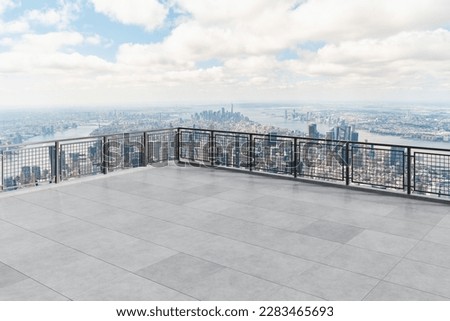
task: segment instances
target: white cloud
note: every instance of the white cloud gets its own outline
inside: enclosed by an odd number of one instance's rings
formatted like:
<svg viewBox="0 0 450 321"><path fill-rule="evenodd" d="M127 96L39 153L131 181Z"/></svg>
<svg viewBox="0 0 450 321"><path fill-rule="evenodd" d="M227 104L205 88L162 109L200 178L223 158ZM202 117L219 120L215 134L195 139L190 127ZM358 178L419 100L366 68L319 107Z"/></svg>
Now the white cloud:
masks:
<svg viewBox="0 0 450 321"><path fill-rule="evenodd" d="M5 22L4 22L0 20L0 35L3 34L18 34L23 33L29 31L29 24L25 21L21 19L13 21Z"/></svg>
<svg viewBox="0 0 450 321"><path fill-rule="evenodd" d="M310 39L332 41L352 40L364 38L382 37L396 34L403 31L412 30L425 30L437 28L450 20L450 2L446 0L434 0L430 1L420 0L380 0L376 1L366 0L317 0L307 2L299 7L294 13L295 21L294 25L300 39Z"/></svg>
<svg viewBox="0 0 450 321"><path fill-rule="evenodd" d="M168 12L168 10L161 3L156 0L129 0L125 1L121 0L90 0L94 5L96 11L106 15L112 19L126 25L135 25L142 26L149 31L156 29L162 25Z"/></svg>
<svg viewBox="0 0 450 321"><path fill-rule="evenodd" d="M11 51L16 52L28 52L32 54L43 52L43 53L50 52L55 52L67 46L74 46L79 45L83 43L84 39L83 35L77 32L51 32L44 34L26 34L21 37L12 47Z"/></svg>
<svg viewBox="0 0 450 321"><path fill-rule="evenodd" d="M97 34L95 35L94 35L86 37L85 41L87 44L94 45L100 45L102 42L103 41L101 37Z"/></svg>
<svg viewBox="0 0 450 321"><path fill-rule="evenodd" d="M40 10L35 9L33 10L27 11L22 19L26 20L26 21L38 23L49 26L55 26L59 29L63 29L68 27L72 21L76 19L78 14L81 9L81 5L80 0L74 1L58 0L59 4L58 8L51 8Z"/></svg>
<svg viewBox="0 0 450 321"><path fill-rule="evenodd" d="M0 15L3 14L3 13L6 9L15 7L17 5L11 0L0 0Z"/></svg>
<svg viewBox="0 0 450 321"><path fill-rule="evenodd" d="M82 35L76 32L53 32L40 35L31 34L23 35L20 39L15 41L10 38L6 38L2 41L4 46L8 46L10 51L0 53L0 73L15 73L27 75L59 75L65 80L83 75L91 77L94 74L99 74L112 71L113 65L97 57L89 55L85 56L73 51L73 48L84 43L86 40Z"/></svg>
<svg viewBox="0 0 450 321"><path fill-rule="evenodd" d="M7 85L1 74L23 74L26 79L48 79L49 92L56 95L64 92L76 101L87 100L123 101L165 99L207 99L224 98L234 99L321 98L338 99L394 96L396 90L403 95L413 97L418 89L432 98L437 91L442 97L449 97L450 71L450 1L446 0L389 0L312 0L308 1L288 0L168 0L165 7L155 0L91 0L96 10L121 23L138 25L152 31L164 22L169 6L183 15L173 26L171 32L161 42L119 43L115 62L111 63L92 55L82 55L76 51L85 44L88 50L107 42L101 34L72 31L76 26L71 24L77 13L76 8L65 11L62 1L59 8L27 12L15 30L28 30L27 22L45 24L58 31L45 34L25 34L18 38L10 35L0 40L3 51L0 55L0 85ZM283 61L276 58L283 51L297 52L298 57ZM320 49L301 49L310 41L324 44ZM214 66L205 67L204 61L215 61ZM0 19L0 35L3 25Z"/></svg>
<svg viewBox="0 0 450 321"><path fill-rule="evenodd" d="M315 69L321 69L322 64L328 64L326 68L323 68L325 72L335 69L330 65L341 66L341 75L344 76L348 73L358 71L384 76L389 67L400 64L402 62L406 65L410 64L410 69L415 70L426 70L430 63L442 66L437 70L440 72L450 71L450 31L443 29L438 29L433 31L413 32L403 32L393 36L383 39L366 39L355 41L349 41L336 44L327 45L316 52L318 53L306 53L303 60L301 61L301 65L308 65ZM396 68L390 71L395 72Z"/></svg>
<svg viewBox="0 0 450 321"><path fill-rule="evenodd" d="M228 0L174 0L178 10L188 15L171 33L163 42L156 44L127 44L121 47L118 53L118 60L123 62L132 61L143 64L157 63L161 61L178 65L189 65L187 62L211 59L228 59L246 56L274 55L286 49L293 49L309 41L325 41L338 44L343 41L384 38L409 30L428 30L437 28L450 19L450 2L446 0L420 1L399 0L394 2L386 0L373 1L369 0L316 0L303 3L293 0L274 1L270 0L250 1Z"/></svg>

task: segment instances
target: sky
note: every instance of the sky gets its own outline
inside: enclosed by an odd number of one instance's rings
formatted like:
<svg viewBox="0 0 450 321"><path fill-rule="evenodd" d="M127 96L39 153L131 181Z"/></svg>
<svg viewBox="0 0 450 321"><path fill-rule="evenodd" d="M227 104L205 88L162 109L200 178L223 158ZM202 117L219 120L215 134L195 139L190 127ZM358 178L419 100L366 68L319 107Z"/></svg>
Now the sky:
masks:
<svg viewBox="0 0 450 321"><path fill-rule="evenodd" d="M0 0L0 107L85 106L141 106L157 104L313 101L390 101L450 103L450 0L153 0L41 0Z"/></svg>

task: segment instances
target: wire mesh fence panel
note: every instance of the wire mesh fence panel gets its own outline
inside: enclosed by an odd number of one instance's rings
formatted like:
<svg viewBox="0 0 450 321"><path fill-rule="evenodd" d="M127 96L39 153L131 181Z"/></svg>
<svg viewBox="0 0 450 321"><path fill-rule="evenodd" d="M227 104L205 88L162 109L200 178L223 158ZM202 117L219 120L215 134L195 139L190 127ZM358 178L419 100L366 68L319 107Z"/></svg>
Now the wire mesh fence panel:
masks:
<svg viewBox="0 0 450 321"><path fill-rule="evenodd" d="M3 151L4 150L0 149L0 191L3 191L4 185L3 168L4 168L3 157Z"/></svg>
<svg viewBox="0 0 450 321"><path fill-rule="evenodd" d="M106 140L106 145L103 149L105 161L108 171L114 171L120 169L132 168L134 167L143 166L145 160L144 153L144 139L143 134L128 134L108 136Z"/></svg>
<svg viewBox="0 0 450 321"><path fill-rule="evenodd" d="M414 154L413 188L415 192L450 196L450 155L416 152Z"/></svg>
<svg viewBox="0 0 450 321"><path fill-rule="evenodd" d="M71 142L60 144L59 159L59 170L61 179L64 180L77 177L95 175L102 172L102 158L103 148L102 139L97 138L93 139Z"/></svg>
<svg viewBox="0 0 450 321"><path fill-rule="evenodd" d="M346 162L345 149L346 143L341 142L302 140L298 141L297 152L298 156L297 163L297 176L309 177L314 178L328 180L335 180L344 181L344 171Z"/></svg>
<svg viewBox="0 0 450 321"><path fill-rule="evenodd" d="M56 182L62 180L151 164L155 166L166 166L170 160L181 160L180 166L192 164L236 168L272 174L280 174L311 178L326 181L343 181L347 184L366 185L376 188L397 189L409 193L450 197L450 151L443 149L432 149L420 147L313 139L278 135L274 133L268 134L244 133L184 128L174 128L135 133L74 139L60 141L0 146L0 191L5 191Z"/></svg>
<svg viewBox="0 0 450 321"><path fill-rule="evenodd" d="M13 147L3 150L2 173L2 182L3 190L11 190L29 186L35 186L45 182L54 182L55 176L53 158L54 145L43 145L45 146L33 147Z"/></svg>
<svg viewBox="0 0 450 321"><path fill-rule="evenodd" d="M258 136L254 137L253 152L253 162L254 170L257 171L280 174L293 174L294 144L293 139L280 138L275 135L267 135L265 136Z"/></svg>
<svg viewBox="0 0 450 321"><path fill-rule="evenodd" d="M213 151L211 139L211 132L207 131L195 130L181 130L179 139L180 141L180 161L186 161L196 163L196 164L211 165L212 153Z"/></svg>
<svg viewBox="0 0 450 321"><path fill-rule="evenodd" d="M214 165L218 166L238 168L245 169L249 168L250 153L249 152L249 135L235 134L226 134L218 133L214 135Z"/></svg>
<svg viewBox="0 0 450 321"><path fill-rule="evenodd" d="M351 179L353 183L362 184L395 189L404 189L405 185L405 148L393 146L389 148L377 148L372 145L367 145L353 144L351 151L351 163L352 172Z"/></svg>
<svg viewBox="0 0 450 321"><path fill-rule="evenodd" d="M165 131L147 133L147 164L151 164L155 165L158 164L162 166L167 165L168 161L175 159L175 152L177 135L174 130L169 130Z"/></svg>

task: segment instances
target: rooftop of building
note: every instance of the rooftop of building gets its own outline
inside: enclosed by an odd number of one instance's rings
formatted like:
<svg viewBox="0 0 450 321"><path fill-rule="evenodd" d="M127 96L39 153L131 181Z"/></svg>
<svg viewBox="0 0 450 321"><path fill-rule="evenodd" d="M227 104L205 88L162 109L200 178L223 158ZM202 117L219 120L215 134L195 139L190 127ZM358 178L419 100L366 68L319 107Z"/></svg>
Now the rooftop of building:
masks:
<svg viewBox="0 0 450 321"><path fill-rule="evenodd" d="M1 193L0 201L0 300L450 300L450 208L444 204L335 187L210 168L171 166L162 167L144 167L18 191Z"/></svg>

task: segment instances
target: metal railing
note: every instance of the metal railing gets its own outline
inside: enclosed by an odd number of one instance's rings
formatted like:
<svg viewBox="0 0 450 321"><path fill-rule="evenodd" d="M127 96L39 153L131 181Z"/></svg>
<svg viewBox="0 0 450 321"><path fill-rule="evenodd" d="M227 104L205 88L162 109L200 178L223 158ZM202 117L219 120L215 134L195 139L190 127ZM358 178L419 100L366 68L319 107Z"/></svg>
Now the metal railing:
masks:
<svg viewBox="0 0 450 321"><path fill-rule="evenodd" d="M0 164L1 168L0 175L1 190L5 191L48 183L56 183L78 177L104 174L121 169L131 168L156 164L160 165L174 159L177 129L165 129L142 132L111 135L86 137L20 145L14 145L0 146Z"/></svg>
<svg viewBox="0 0 450 321"><path fill-rule="evenodd" d="M178 164L227 168L295 178L332 182L344 185L376 188L405 193L450 198L450 151L446 149L434 149L421 147L306 138L280 135L185 128L175 128L113 135L87 137L21 145L0 146L1 190L5 191L47 183L55 183L74 178L142 166L164 166L171 162Z"/></svg>
<svg viewBox="0 0 450 321"><path fill-rule="evenodd" d="M237 169L305 179L334 182L357 187L368 187L419 195L433 195L450 199L450 150L387 144L379 144L364 142L341 141L279 135L184 128L178 128L179 161L194 164Z"/></svg>

